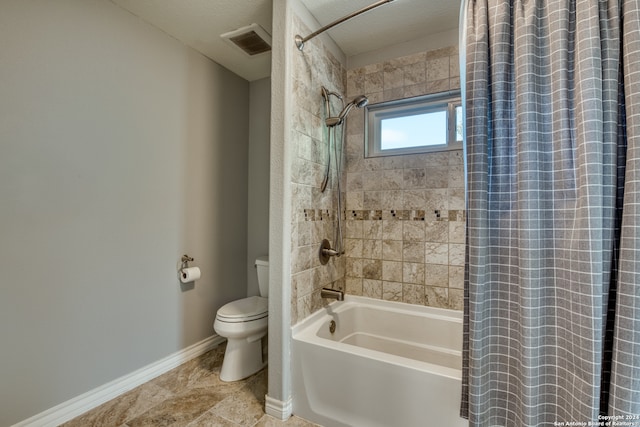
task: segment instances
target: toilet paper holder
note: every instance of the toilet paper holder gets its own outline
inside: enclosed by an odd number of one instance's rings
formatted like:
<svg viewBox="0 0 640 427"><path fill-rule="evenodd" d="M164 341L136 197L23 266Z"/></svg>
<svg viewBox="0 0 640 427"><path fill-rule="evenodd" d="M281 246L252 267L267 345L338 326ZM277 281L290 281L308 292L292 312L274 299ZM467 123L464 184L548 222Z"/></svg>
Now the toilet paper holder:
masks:
<svg viewBox="0 0 640 427"><path fill-rule="evenodd" d="M193 262L195 258L187 256L186 254L182 256L181 260L182 264L181 265L181 270L187 268L189 268L188 263L189 262Z"/></svg>

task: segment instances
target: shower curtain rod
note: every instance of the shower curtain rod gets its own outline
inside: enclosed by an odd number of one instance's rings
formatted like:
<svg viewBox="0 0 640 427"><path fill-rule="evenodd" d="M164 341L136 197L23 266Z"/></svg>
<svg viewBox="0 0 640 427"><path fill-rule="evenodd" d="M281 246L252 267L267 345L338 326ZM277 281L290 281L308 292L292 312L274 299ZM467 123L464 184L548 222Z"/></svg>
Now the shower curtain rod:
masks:
<svg viewBox="0 0 640 427"><path fill-rule="evenodd" d="M301 52L304 47L304 43L320 34L337 25L356 16L387 3L391 2L396 0L382 0L370 5L350 14L331 23L323 27L309 35L303 38L299 35L295 35L295 41L296 45Z"/></svg>

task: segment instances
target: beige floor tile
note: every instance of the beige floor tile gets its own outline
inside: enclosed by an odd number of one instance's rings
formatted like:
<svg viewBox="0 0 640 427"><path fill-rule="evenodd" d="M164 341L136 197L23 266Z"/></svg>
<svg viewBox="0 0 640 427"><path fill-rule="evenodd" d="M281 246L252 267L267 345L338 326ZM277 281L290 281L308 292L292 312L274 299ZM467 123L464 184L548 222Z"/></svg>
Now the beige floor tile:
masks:
<svg viewBox="0 0 640 427"><path fill-rule="evenodd" d="M152 408L148 411L132 420L126 420L127 427L157 427L166 426L179 427L187 425L199 417L228 396L213 390L203 389L192 389L168 399Z"/></svg>
<svg viewBox="0 0 640 427"><path fill-rule="evenodd" d="M96 427L119 426L127 420L137 416L145 412L154 406L164 401L172 396L170 392L153 384L146 383L68 422L60 427L84 427L89 426Z"/></svg>

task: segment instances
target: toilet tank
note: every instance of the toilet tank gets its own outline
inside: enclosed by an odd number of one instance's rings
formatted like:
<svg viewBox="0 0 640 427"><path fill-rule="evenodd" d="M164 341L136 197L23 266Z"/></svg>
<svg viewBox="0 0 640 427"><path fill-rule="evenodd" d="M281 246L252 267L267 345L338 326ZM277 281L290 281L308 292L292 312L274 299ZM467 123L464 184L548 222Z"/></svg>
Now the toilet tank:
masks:
<svg viewBox="0 0 640 427"><path fill-rule="evenodd" d="M268 256L261 256L256 259L255 263L257 274L260 295L263 297L268 297L269 289L269 265Z"/></svg>

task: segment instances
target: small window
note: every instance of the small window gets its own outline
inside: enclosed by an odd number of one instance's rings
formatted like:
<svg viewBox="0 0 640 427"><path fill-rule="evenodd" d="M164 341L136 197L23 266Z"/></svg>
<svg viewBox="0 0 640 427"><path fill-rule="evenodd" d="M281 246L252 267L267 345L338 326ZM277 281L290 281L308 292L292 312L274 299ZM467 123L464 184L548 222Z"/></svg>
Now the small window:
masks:
<svg viewBox="0 0 640 427"><path fill-rule="evenodd" d="M366 107L366 118L365 129L367 142L365 156L372 157L418 153L456 149L462 149L462 110L459 92L454 93L448 92L444 94L438 94L374 104Z"/></svg>

